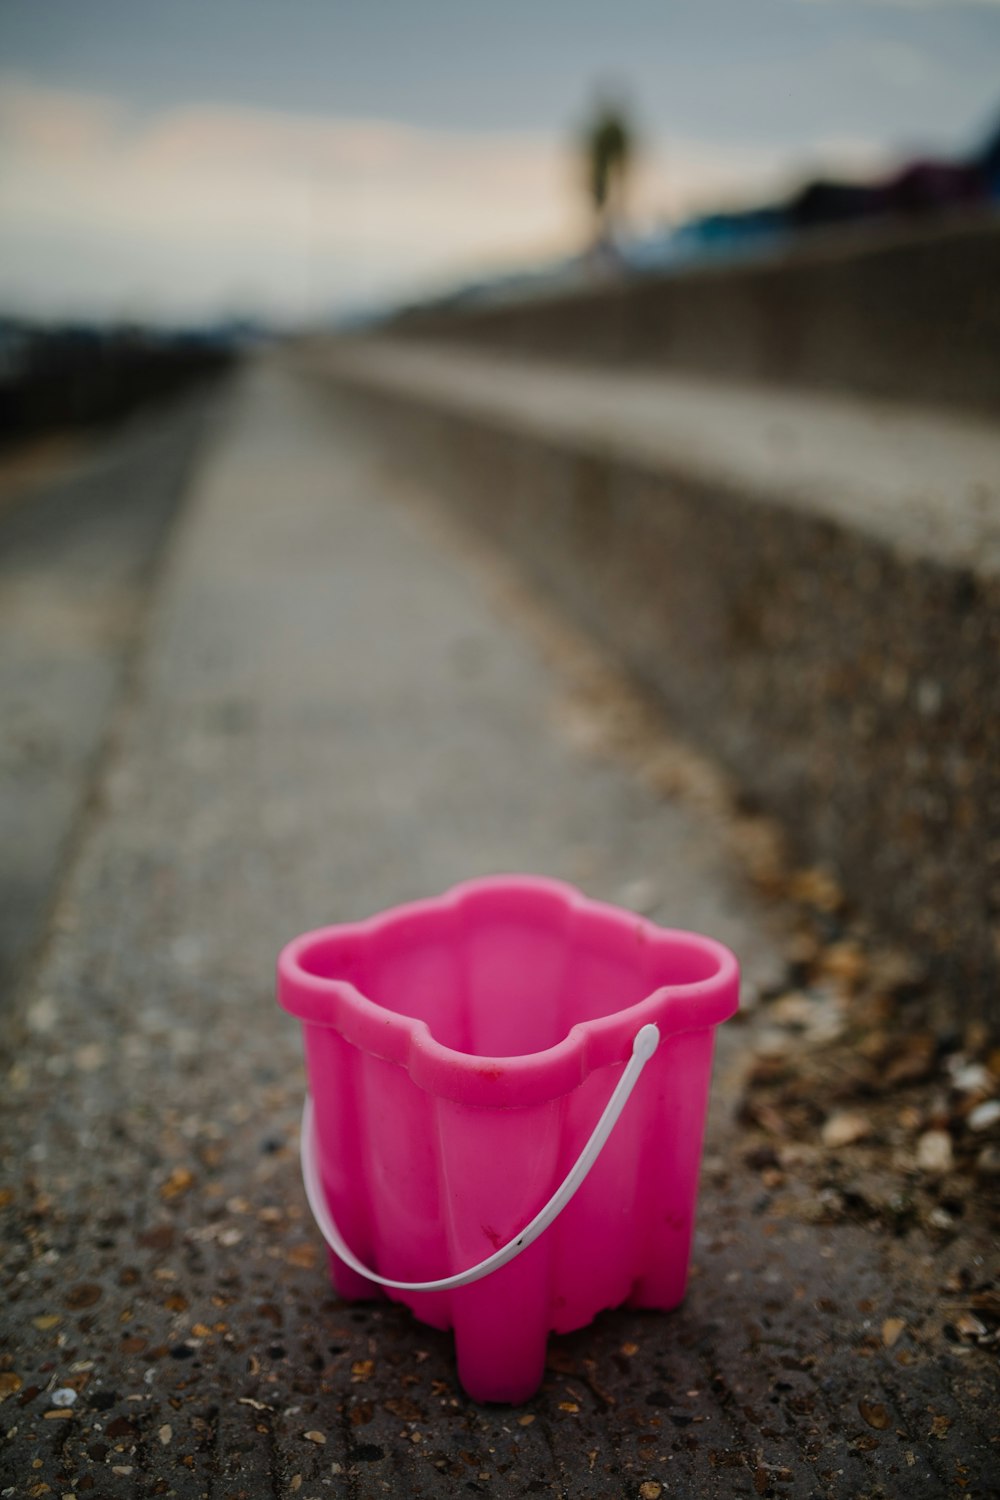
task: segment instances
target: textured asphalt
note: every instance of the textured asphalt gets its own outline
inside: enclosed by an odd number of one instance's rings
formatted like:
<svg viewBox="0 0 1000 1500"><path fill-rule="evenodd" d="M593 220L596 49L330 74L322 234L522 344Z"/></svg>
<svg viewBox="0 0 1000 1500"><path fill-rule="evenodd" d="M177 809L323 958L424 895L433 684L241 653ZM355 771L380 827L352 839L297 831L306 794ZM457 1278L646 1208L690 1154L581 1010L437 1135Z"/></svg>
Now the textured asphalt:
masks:
<svg viewBox="0 0 1000 1500"><path fill-rule="evenodd" d="M943 1495L964 1477L970 1494L987 1494L992 1429L983 1364L917 1347L903 1364L870 1335L890 1313L917 1321L952 1252L876 1234L869 1226L776 1216L742 1161L732 1105L749 1027L732 1026L722 1052L690 1296L674 1315L609 1312L591 1329L553 1342L544 1389L524 1409L474 1406L456 1384L450 1341L389 1304L346 1306L333 1297L298 1179L295 1148L303 1077L295 1024L273 1005L273 962L281 942L308 925L360 916L486 870L535 869L723 938L745 958L751 989L780 973L783 913L762 907L700 809L652 795L625 766L594 754L565 711L566 684L481 557L451 544L415 497L400 489L365 430L275 367L245 373L162 552L140 646L104 752L89 811L54 899L49 941L4 1029L0 1107L5 1347L0 1362L3 1494L192 1497L451 1495L457 1491L510 1496Z"/></svg>

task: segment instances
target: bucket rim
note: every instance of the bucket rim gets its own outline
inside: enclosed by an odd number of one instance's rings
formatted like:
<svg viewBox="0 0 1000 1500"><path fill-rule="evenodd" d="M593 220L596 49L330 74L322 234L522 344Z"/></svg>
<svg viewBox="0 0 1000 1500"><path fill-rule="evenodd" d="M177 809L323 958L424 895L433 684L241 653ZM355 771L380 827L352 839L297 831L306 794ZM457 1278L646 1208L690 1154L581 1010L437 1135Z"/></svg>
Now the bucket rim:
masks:
<svg viewBox="0 0 1000 1500"><path fill-rule="evenodd" d="M327 925L303 932L284 946L277 963L277 1002L307 1027L331 1028L364 1053L405 1067L416 1084L433 1094L479 1107L510 1108L546 1102L574 1090L595 1068L628 1061L634 1036L644 1024L656 1023L663 1037L713 1028L734 1014L739 1004L739 964L733 952L718 940L688 930L662 927L639 914L587 896L567 882L533 875L491 875L457 883L439 896L402 903L358 921ZM563 1038L544 1049L518 1055L489 1056L464 1051L437 1040L426 1020L392 1010L369 997L350 980L321 976L304 965L304 955L325 944L366 943L401 924L417 923L495 894L555 902L569 915L596 915L651 947L683 947L710 960L715 967L708 977L660 986L630 1005L596 1018L575 1022Z"/></svg>

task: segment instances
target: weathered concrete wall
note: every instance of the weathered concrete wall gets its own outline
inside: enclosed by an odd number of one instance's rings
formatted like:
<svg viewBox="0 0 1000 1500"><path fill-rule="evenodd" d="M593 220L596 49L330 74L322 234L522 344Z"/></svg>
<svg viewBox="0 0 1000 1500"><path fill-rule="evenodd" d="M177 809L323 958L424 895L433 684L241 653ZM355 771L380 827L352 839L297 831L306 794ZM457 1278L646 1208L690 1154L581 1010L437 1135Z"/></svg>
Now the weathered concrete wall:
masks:
<svg viewBox="0 0 1000 1500"><path fill-rule="evenodd" d="M1000 218L985 216L944 228L841 232L763 262L692 269L573 294L489 308L417 312L399 320L393 333L458 341L571 359L660 365L711 374L829 388L996 410L1000 401Z"/></svg>
<svg viewBox="0 0 1000 1500"><path fill-rule="evenodd" d="M941 989L940 1015L997 1017L1000 904L1000 671L1000 579L914 557L878 538L821 516L764 503L742 491L665 474L614 455L589 454L532 432L348 380L349 364L340 375L370 418L389 425L396 460L450 498L463 517L517 556L530 576L617 653L662 698L676 724L719 756L759 804L782 819L801 858L828 863L872 921L922 957Z"/></svg>

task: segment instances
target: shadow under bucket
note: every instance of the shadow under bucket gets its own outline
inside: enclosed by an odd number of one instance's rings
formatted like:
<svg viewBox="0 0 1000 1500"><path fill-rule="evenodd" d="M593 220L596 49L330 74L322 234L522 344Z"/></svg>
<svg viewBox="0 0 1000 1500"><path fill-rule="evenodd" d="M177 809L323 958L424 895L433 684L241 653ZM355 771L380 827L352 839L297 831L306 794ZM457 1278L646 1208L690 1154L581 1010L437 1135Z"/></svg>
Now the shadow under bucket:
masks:
<svg viewBox="0 0 1000 1500"><path fill-rule="evenodd" d="M687 1277L715 1029L738 1008L738 962L724 945L692 933L662 929L636 914L586 899L570 886L537 877L509 876L467 882L437 899L404 905L364 922L315 930L290 942L278 961L278 999L303 1025L309 1089L302 1135L303 1171L310 1203L331 1250L333 1285L346 1299L370 1298L386 1292L431 1326L454 1329L459 1377L476 1400L516 1402L529 1398L542 1382L548 1334L581 1328L602 1310L623 1304L668 1310L682 1301Z"/></svg>

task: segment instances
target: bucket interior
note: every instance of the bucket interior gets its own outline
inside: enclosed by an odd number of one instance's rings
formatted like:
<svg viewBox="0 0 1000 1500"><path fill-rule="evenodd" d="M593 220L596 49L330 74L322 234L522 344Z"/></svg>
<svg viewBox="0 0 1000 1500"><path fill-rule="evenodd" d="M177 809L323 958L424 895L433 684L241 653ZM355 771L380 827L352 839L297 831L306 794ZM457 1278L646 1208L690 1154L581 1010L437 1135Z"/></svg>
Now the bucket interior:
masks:
<svg viewBox="0 0 1000 1500"><path fill-rule="evenodd" d="M425 1021L437 1041L458 1051L487 1057L520 1056L547 1049L565 1038L573 1025L626 1009L662 986L691 984L711 978L719 968L712 952L694 941L650 944L651 927L640 918L600 908L572 906L555 892L491 889L468 895L461 902L411 908L366 930L356 928L340 936L324 934L298 955L302 966L316 977L346 981L383 1008Z"/></svg>

